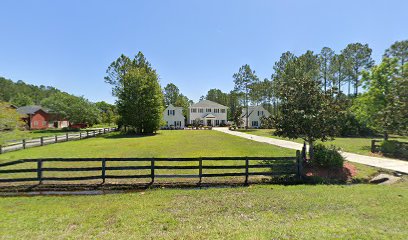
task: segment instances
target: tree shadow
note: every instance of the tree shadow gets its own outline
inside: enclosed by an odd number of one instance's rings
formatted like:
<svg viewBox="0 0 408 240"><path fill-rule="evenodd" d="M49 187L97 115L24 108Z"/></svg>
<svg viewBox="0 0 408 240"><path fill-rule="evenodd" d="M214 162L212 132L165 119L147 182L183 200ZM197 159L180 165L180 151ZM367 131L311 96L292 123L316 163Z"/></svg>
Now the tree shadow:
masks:
<svg viewBox="0 0 408 240"><path fill-rule="evenodd" d="M157 136L161 135L161 133L143 134L134 134L124 133L121 133L117 134L111 134L100 136L101 137L108 139L116 139L133 138L143 138Z"/></svg>

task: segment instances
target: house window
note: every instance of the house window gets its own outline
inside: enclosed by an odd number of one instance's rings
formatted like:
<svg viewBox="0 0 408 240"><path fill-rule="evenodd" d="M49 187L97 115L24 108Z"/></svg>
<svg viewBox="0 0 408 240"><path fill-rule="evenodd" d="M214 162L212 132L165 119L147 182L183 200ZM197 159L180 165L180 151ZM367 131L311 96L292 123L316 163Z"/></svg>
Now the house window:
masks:
<svg viewBox="0 0 408 240"><path fill-rule="evenodd" d="M34 121L34 126L38 127L36 126L38 126L38 121Z"/></svg>
<svg viewBox="0 0 408 240"><path fill-rule="evenodd" d="M192 113L196 113L197 111L197 109L196 108L192 108L191 111Z"/></svg>
<svg viewBox="0 0 408 240"><path fill-rule="evenodd" d="M225 120L221 120L221 124L225 124Z"/></svg>
<svg viewBox="0 0 408 240"><path fill-rule="evenodd" d="M216 120L216 125L219 125L219 120Z"/></svg>
<svg viewBox="0 0 408 240"><path fill-rule="evenodd" d="M168 115L175 115L175 110L168 110Z"/></svg>
<svg viewBox="0 0 408 240"><path fill-rule="evenodd" d="M257 127L258 127L258 121L252 121L252 126Z"/></svg>
<svg viewBox="0 0 408 240"><path fill-rule="evenodd" d="M225 109L221 109L221 113L225 113Z"/></svg>
<svg viewBox="0 0 408 240"><path fill-rule="evenodd" d="M211 108L207 108L206 110L207 114L209 112L211 112Z"/></svg>
<svg viewBox="0 0 408 240"><path fill-rule="evenodd" d="M203 110L205 109L199 108L198 111L199 113L203 113Z"/></svg>
<svg viewBox="0 0 408 240"><path fill-rule="evenodd" d="M47 122L45 121L42 122L42 123L45 128L47 126Z"/></svg>
<svg viewBox="0 0 408 240"><path fill-rule="evenodd" d="M220 111L220 109L214 109L214 113L219 113Z"/></svg>

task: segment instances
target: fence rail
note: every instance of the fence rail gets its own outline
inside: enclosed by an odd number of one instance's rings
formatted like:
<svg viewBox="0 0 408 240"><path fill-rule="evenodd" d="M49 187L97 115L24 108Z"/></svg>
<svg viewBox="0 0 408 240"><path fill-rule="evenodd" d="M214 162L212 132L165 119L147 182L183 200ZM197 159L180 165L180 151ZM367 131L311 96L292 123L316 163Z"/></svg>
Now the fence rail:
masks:
<svg viewBox="0 0 408 240"><path fill-rule="evenodd" d="M27 159L12 161L0 164L0 183L25 182L30 182L35 181L41 184L45 181L68 181L101 180L103 184L108 179L139 179L141 178L150 179L153 184L156 178L197 178L201 184L202 178L221 177L233 177L238 176L245 177L245 184L248 184L249 176L270 176L293 175L301 179L302 173L302 162L300 151L297 151L296 157L212 157L190 158L58 158L36 159ZM100 173L90 176L46 176L45 173L54 172L96 172ZM158 174L155 170L197 170L197 172L192 174ZM48 167L44 165L50 162L67 162L74 163L72 167L67 168L61 167ZM36 175L29 177L24 176L22 177L2 178L3 174L15 174L18 173L36 173ZM17 166L25 163L36 163L36 167L30 168L21 168L9 169L4 167ZM144 163L144 165L109 166L113 162L119 163L124 162L131 162ZM99 166L87 167L79 167L74 165L79 162L83 163L90 162L99 163ZM243 170L239 172L208 172L205 170ZM208 161L222 161L223 165L208 165ZM228 165L226 161L239 162L243 164L235 165ZM164 161L173 165L158 165L155 163L164 163ZM193 161L197 165L182 165ZM117 174L117 171L125 171L126 174ZM138 172L138 170L145 170L145 173ZM179 165L171 164L179 161ZM261 171L261 169L268 169L268 171ZM254 160L256 163L251 164Z"/></svg>
<svg viewBox="0 0 408 240"><path fill-rule="evenodd" d="M111 128L103 128L90 130L86 130L81 132L73 133L66 133L62 135L49 136L45 136L33 139L23 139L17 142L4 145L0 145L0 154L7 152L20 150L28 148L42 146L62 142L85 139L86 138L94 137L101 134L105 134L110 132L117 131L116 127Z"/></svg>

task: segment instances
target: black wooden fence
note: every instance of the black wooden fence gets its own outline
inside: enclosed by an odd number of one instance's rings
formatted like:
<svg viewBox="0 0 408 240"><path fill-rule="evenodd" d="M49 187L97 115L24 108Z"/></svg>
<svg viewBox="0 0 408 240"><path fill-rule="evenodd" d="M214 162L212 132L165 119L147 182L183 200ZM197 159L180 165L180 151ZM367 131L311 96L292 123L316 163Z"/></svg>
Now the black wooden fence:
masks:
<svg viewBox="0 0 408 240"><path fill-rule="evenodd" d="M94 137L101 134L104 134L115 131L118 129L115 127L111 128L104 128L89 130L85 130L81 132L66 133L62 135L58 135L52 136L42 137L31 139L23 139L17 142L4 145L0 145L0 154L7 152L20 150L32 147L42 146L56 143L69 141L74 140L79 140L87 138Z"/></svg>
<svg viewBox="0 0 408 240"><path fill-rule="evenodd" d="M302 174L302 160L300 151L296 151L296 157L212 157L190 158L58 158L36 159L28 159L12 161L0 164L0 183L27 182L37 182L41 184L45 181L72 181L99 180L103 183L108 179L150 179L152 184L158 178L197 178L200 184L203 178L222 177L245 177L245 184L248 184L249 176L275 176L292 175L301 178ZM75 167L75 164L68 168L56 167L48 167L44 165L50 162L88 163L90 162L98 163L98 167ZM50 177L44 175L50 172L69 172L73 173L84 172L94 172L96 171L100 173L96 175L86 176ZM155 170L196 170L196 174L157 174ZM20 168L10 169L9 166L17 166L24 163L35 163L36 167L30 168ZM29 177L24 176L22 177L1 178L6 174L16 174L16 173L25 175L30 173L35 176ZM136 165L118 165L117 162L128 162L139 163ZM243 164L235 165L228 165L226 161L237 161ZM234 170L237 172L215 172L212 170ZM172 164L178 161L178 164L168 165L162 165L158 164L165 162ZM220 163L209 165L208 161L216 161ZM145 170L145 173L138 173L138 170ZM116 162L112 167L108 164ZM117 171L122 171L120 175ZM192 165L191 162L197 163Z"/></svg>

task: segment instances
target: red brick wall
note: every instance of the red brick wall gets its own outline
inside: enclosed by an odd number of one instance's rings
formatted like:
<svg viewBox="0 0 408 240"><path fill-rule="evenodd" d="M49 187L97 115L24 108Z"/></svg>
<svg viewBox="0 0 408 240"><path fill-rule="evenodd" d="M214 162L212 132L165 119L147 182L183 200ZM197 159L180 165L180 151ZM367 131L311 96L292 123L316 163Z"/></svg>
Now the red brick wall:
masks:
<svg viewBox="0 0 408 240"><path fill-rule="evenodd" d="M36 114L31 115L30 122L30 128L33 129L47 129L48 127L49 115L43 111L41 110L40 110L35 113Z"/></svg>

